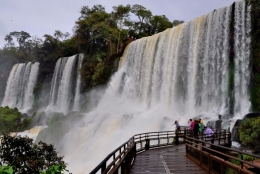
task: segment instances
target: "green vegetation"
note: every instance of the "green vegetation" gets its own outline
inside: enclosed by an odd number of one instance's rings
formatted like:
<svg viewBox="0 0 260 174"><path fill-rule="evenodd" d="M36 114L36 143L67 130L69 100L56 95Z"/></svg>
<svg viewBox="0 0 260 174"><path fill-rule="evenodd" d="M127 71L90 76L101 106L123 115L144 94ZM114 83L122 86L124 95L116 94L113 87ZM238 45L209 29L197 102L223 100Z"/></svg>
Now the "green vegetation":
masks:
<svg viewBox="0 0 260 174"><path fill-rule="evenodd" d="M260 145L260 117L256 117L258 118L248 118L243 121L239 127L239 136L242 143L244 145L247 147L251 148L255 153L259 153Z"/></svg>
<svg viewBox="0 0 260 174"><path fill-rule="evenodd" d="M56 151L52 145L48 145L40 141L38 144L39 145L33 144L33 140L27 137L23 137L19 136L15 137L12 137L8 135L3 135L1 140L0 153L0 161L1 161L0 165L8 165L0 167L0 173L5 173L9 174L14 173L26 174L31 173L38 174L42 173L43 174L52 174L56 173L58 174L63 171L67 171L65 162L62 159L64 158L58 156Z"/></svg>
<svg viewBox="0 0 260 174"><path fill-rule="evenodd" d="M41 174L60 174L64 171L67 171L68 173L68 170L66 170L66 165L62 164L58 164L60 165L55 165L51 166L48 170L42 172Z"/></svg>
<svg viewBox="0 0 260 174"><path fill-rule="evenodd" d="M229 154L236 158L246 161L251 161L251 162L255 160L257 160L257 159L251 156L250 156L243 154L242 154L233 153ZM229 160L231 163L236 165L239 166L241 165L241 162L235 159L229 159ZM225 172L227 174L232 174L237 172L237 171L231 168L227 168Z"/></svg>
<svg viewBox="0 0 260 174"><path fill-rule="evenodd" d="M0 166L0 174L13 174L13 172L14 172L12 167L8 166Z"/></svg>
<svg viewBox="0 0 260 174"><path fill-rule="evenodd" d="M31 118L22 118L22 114L17 110L19 109L12 109L7 106L5 107L0 107L0 134L11 132L25 131L23 130L25 130L30 126Z"/></svg>

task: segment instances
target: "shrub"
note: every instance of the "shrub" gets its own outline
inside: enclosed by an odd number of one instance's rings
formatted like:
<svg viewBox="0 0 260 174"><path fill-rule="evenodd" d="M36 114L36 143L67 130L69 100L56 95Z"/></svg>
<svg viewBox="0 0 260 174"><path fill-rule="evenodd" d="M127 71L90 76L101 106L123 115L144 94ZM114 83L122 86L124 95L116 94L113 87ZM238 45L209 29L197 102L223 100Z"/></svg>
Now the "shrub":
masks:
<svg viewBox="0 0 260 174"><path fill-rule="evenodd" d="M20 136L14 137L4 134L1 140L0 155L1 166L2 165L12 166L14 173L25 174L31 173L38 174L42 172L49 173L54 170L62 172L61 171L65 170L66 166L64 160L63 162L63 157L58 157L57 153L52 145L48 145L42 141L37 144L39 145L33 144L33 140L27 137L22 137Z"/></svg>
<svg viewBox="0 0 260 174"><path fill-rule="evenodd" d="M256 117L258 118L248 118L243 121L239 127L239 133L240 139L242 144L250 148L256 152L259 150L260 144L260 117Z"/></svg>
<svg viewBox="0 0 260 174"><path fill-rule="evenodd" d="M19 112L17 108L12 109L7 106L5 107L0 107L0 135L4 133L13 132L20 132L25 130L28 129L31 124L31 118L26 118L22 119L22 113Z"/></svg>

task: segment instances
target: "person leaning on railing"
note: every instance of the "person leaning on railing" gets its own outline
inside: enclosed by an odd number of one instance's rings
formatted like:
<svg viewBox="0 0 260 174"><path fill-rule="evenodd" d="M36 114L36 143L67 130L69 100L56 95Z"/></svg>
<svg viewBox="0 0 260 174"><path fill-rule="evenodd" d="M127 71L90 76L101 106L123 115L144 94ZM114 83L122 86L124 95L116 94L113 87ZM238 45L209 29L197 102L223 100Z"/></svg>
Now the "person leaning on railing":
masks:
<svg viewBox="0 0 260 174"><path fill-rule="evenodd" d="M175 125L176 127L176 132L180 131L180 126L177 120L176 119L174 124L172 124L172 126Z"/></svg>

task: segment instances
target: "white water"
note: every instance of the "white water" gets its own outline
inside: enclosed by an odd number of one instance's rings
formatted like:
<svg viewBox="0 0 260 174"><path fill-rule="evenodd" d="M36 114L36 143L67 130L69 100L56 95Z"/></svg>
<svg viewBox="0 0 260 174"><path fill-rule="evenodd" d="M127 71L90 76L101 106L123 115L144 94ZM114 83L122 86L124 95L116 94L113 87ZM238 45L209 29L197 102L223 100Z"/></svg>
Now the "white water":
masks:
<svg viewBox="0 0 260 174"><path fill-rule="evenodd" d="M246 10L244 5L241 1L240 3L236 3L238 4L235 9L236 12L235 23L235 66L236 64L235 71L235 88L234 93L235 99L237 102L235 104L235 112L237 117L239 117L240 116L236 113L240 113L247 114L243 111L248 111L247 107L248 108L250 107L249 98L249 88L250 76L249 65L250 47L251 38L246 36L250 35L251 27L251 18L250 13L246 13Z"/></svg>
<svg viewBox="0 0 260 174"><path fill-rule="evenodd" d="M235 118L240 118L250 111L250 106L248 90L250 77L249 70L249 49L250 38L248 34L250 30L250 14L245 12L244 2L236 1L235 15L234 46L234 58L235 74L233 95L235 100L234 107L229 106L231 99L229 90L230 66L231 62L229 58L231 47L229 39L230 35L231 7L225 7L191 21L150 37L140 39L133 42L127 47L120 63L120 69L115 73L97 106L84 116L82 120L67 123L66 134L62 141L52 142L68 164L69 171L76 174L88 173L113 150L135 134L153 131L174 130L171 126L176 119L180 119L180 125L187 125L187 119L198 116L203 119L205 123L210 120L216 120L219 113L230 118L229 111L233 110ZM81 100L85 100L80 95L80 78L78 70L82 63L82 55L62 58L57 61L50 91L49 109L53 111L60 111L66 113L72 110L79 110ZM33 80L29 83L25 77L34 78L30 74L29 68L23 64L18 64L13 67L8 80L4 102L12 106L29 108L33 102L32 95L28 95L32 89ZM18 87L30 83L30 88L20 87L24 91L23 95ZM35 138L35 133L24 132L20 135L28 134ZM19 100L24 96L23 103Z"/></svg>
<svg viewBox="0 0 260 174"><path fill-rule="evenodd" d="M120 69L113 76L102 98L96 107L90 112L85 114L83 119L70 124L66 134L62 141L55 144L60 153L64 155L70 171L77 174L88 173L113 150L127 140L133 135L139 133L153 131L174 130L171 126L175 120L180 118L180 125L187 125L187 119L198 116L205 121L218 119L218 114L222 114L228 119L230 110L234 111L234 116L241 118L250 111L250 106L248 90L249 84L249 45L250 39L247 34L250 30L250 18L248 14L243 12L244 2L236 1L235 15L234 48L235 53L234 57L235 75L233 95L235 99L233 109L230 105L231 98L229 93L230 71L231 62L229 58L231 46L229 39L230 35L231 7L224 7L209 14L150 37L140 39L133 42L127 47L120 63ZM239 49L242 44L243 49Z"/></svg>
<svg viewBox="0 0 260 174"><path fill-rule="evenodd" d="M38 73L39 67L39 63L37 62L33 64L31 62L26 64L24 63L15 64L12 69L9 76L5 92L5 96L1 106L8 106L12 108L17 108L21 111L25 112L31 108L33 104L34 100L33 90L37 80Z"/></svg>
<svg viewBox="0 0 260 174"><path fill-rule="evenodd" d="M81 86L80 75L79 70L81 66L83 58L83 54L78 54L80 55L75 55L70 57L62 58L59 59L56 64L55 70L53 76L51 88L49 104L48 109L66 113L70 111L71 110L79 110L80 106L80 94L79 96L80 90L80 84ZM73 80L76 79L75 81Z"/></svg>
<svg viewBox="0 0 260 174"><path fill-rule="evenodd" d="M81 100L80 95L81 79L81 78L79 70L80 69L82 65L83 57L84 55L83 54L79 54L79 58L77 68L77 78L76 85L75 96L74 101L73 110L79 111L80 109L80 98Z"/></svg>

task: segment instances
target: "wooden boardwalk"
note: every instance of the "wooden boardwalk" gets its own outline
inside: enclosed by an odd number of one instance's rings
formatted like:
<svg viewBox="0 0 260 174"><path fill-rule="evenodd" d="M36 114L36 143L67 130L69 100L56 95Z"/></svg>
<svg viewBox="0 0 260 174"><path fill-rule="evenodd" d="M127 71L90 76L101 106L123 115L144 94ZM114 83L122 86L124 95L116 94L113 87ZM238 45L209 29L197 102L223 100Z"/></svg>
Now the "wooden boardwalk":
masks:
<svg viewBox="0 0 260 174"><path fill-rule="evenodd" d="M136 155L136 159L133 165L130 173L133 174L140 174L144 173L157 174L174 174L178 173L193 174L206 174L207 172L205 171L196 164L186 156L185 144L181 144L174 146L161 148L153 149L139 153Z"/></svg>

